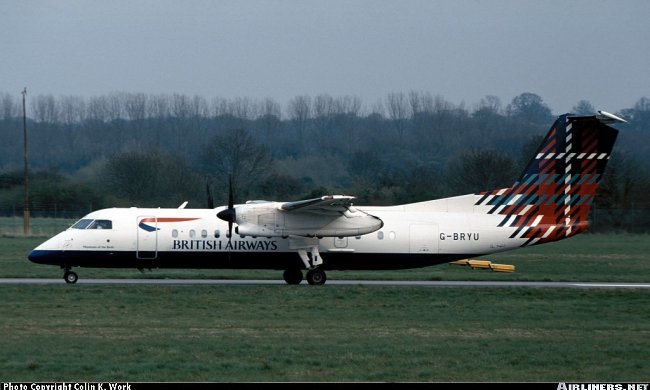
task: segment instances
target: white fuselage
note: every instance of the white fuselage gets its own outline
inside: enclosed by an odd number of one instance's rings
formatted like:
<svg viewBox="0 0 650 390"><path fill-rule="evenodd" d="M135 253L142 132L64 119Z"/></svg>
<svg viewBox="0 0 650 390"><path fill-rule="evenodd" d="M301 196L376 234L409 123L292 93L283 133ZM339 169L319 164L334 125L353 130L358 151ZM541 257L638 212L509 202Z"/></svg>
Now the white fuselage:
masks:
<svg viewBox="0 0 650 390"><path fill-rule="evenodd" d="M38 246L29 257L32 261L63 266L114 267L234 268L268 268L279 269L289 266L298 259L292 237L241 236L233 232L232 240L227 237L229 224L217 218L216 214L222 209L114 208L91 212L81 221L109 221L110 228L96 229L90 224L83 229L72 227ZM345 237L322 237L317 242L324 268L347 269L393 269L419 267L516 248L522 245L526 240L509 237L515 232L513 228L497 227L502 217L484 213L476 204L477 194L391 207L369 207L355 206L360 210L383 220L383 228L368 234Z"/></svg>

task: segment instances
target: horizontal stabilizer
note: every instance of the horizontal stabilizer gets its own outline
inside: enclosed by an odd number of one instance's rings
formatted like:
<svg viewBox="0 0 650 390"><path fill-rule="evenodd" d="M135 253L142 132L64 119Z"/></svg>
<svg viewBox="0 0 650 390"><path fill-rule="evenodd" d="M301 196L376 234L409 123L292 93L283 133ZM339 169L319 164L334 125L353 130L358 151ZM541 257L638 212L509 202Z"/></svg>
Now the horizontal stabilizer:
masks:
<svg viewBox="0 0 650 390"><path fill-rule="evenodd" d="M598 115L595 115L597 119L603 123L607 124L610 123L628 123L627 121L613 114L603 111L598 110Z"/></svg>

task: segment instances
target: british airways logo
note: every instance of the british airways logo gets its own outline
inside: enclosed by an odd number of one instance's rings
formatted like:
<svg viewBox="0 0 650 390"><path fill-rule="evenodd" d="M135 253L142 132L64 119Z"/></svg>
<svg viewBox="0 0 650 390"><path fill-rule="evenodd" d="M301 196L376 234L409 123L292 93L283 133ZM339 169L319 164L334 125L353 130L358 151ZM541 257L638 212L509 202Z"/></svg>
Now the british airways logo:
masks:
<svg viewBox="0 0 650 390"><path fill-rule="evenodd" d="M141 219L138 223L138 227L148 232L152 232L161 229L157 227L157 224L161 223L180 222L184 222L197 220L200 218L177 218L173 217L163 218L151 217L147 217Z"/></svg>

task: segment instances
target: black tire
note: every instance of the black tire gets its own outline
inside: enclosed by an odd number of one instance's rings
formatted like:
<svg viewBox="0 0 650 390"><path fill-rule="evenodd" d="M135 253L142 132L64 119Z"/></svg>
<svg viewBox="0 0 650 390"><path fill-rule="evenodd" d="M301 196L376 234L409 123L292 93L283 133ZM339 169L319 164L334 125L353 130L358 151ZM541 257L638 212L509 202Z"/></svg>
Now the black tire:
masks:
<svg viewBox="0 0 650 390"><path fill-rule="evenodd" d="M326 276L325 272L319 269L313 269L307 272L307 280L310 285L321 285L325 284L326 280Z"/></svg>
<svg viewBox="0 0 650 390"><path fill-rule="evenodd" d="M74 272L70 271L66 271L63 277L67 284L72 284L76 283L78 279L78 275Z"/></svg>
<svg viewBox="0 0 650 390"><path fill-rule="evenodd" d="M301 283L303 279L303 275L301 270L299 269L291 269L284 271L283 276L284 279L287 284L292 285L297 285Z"/></svg>

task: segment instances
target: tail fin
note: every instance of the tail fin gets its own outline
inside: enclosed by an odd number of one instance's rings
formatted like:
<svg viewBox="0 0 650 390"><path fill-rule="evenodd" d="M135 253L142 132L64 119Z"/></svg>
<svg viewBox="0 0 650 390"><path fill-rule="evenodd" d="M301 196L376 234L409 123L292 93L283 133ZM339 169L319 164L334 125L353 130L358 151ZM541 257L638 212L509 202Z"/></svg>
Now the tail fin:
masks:
<svg viewBox="0 0 650 390"><path fill-rule="evenodd" d="M522 246L538 244L563 239L584 231L588 228L587 218L599 184L610 156L618 131L605 123L625 120L610 114L601 111L598 116L574 116L567 114L560 116L553 125L522 175L510 188L482 193L477 205L490 206L488 214L504 215L498 226L515 228L510 238L527 239Z"/></svg>

